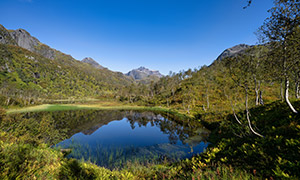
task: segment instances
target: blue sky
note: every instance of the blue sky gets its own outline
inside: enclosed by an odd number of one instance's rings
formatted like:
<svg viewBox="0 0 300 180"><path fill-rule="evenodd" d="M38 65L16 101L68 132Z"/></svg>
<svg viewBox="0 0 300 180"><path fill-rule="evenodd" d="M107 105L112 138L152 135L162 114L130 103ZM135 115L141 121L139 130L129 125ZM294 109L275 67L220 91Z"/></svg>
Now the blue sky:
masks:
<svg viewBox="0 0 300 180"><path fill-rule="evenodd" d="M23 28L36 37L42 42L79 60L85 57L92 57L102 65L116 71L127 72L132 69L142 66L167 74L171 71L176 72L190 68L194 69L204 65L208 65L225 49L241 43L254 44L258 41L254 33L268 16L267 10L272 7L272 0L254 0L251 6L245 9L242 8L247 4L247 0L0 0L0 23L8 29L14 29Z"/></svg>

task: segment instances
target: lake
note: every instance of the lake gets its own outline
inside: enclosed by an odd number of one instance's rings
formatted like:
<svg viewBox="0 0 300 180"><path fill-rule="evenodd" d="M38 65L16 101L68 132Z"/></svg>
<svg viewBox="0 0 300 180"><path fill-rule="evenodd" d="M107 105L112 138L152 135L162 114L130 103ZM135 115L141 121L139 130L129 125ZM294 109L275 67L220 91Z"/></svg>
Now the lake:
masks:
<svg viewBox="0 0 300 180"><path fill-rule="evenodd" d="M53 148L72 149L71 153L66 156L69 158L75 158L81 160L90 161L100 166L112 169L122 167L129 163L137 162L141 164L153 163L172 162L191 157L204 151L209 143L205 141L209 135L209 131L197 122L186 119L164 112L123 111L117 110L70 110L68 111L46 112L27 113L26 117L37 119L42 119L46 117L55 123L55 128L66 133L64 140L55 144Z"/></svg>

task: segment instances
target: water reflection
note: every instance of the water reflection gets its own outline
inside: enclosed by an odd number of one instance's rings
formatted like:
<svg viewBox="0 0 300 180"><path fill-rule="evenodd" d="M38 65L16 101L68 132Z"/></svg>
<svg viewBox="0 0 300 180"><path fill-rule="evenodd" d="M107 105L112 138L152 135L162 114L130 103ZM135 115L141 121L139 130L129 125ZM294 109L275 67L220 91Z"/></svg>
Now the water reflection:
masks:
<svg viewBox="0 0 300 180"><path fill-rule="evenodd" d="M126 111L95 111L87 116L81 121L86 122L69 131L74 133L72 137L57 144L62 148L71 148L72 152L69 157L80 159L88 160L102 166L110 168L121 167L128 161L137 161L140 163L155 163L163 160L174 161L185 158L190 157L195 154L201 153L207 147L206 138L208 135L208 131L197 123L188 122L180 124L175 120L170 120L172 117L165 114L150 112Z"/></svg>
<svg viewBox="0 0 300 180"><path fill-rule="evenodd" d="M110 168L121 167L128 162L137 161L140 163L158 163L163 160L174 161L192 156L202 152L207 146L206 138L208 137L209 131L202 127L199 123L178 117L171 114L159 112L127 111L122 111L112 110L108 111L90 110L71 110L69 111L27 113L23 115L23 118L32 118L36 120L46 120L55 124L55 128L61 135L65 134L66 140L59 142L59 138L53 138L51 142L64 149L71 148L73 152L67 156L69 157L86 160L88 160L102 166Z"/></svg>

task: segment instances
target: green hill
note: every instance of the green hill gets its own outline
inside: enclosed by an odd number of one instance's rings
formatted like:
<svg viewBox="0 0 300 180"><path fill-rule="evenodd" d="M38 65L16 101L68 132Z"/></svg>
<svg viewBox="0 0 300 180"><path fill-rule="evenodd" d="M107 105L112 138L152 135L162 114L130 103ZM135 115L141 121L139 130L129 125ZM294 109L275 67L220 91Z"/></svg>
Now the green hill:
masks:
<svg viewBox="0 0 300 180"><path fill-rule="evenodd" d="M1 102L3 106L32 104L43 99L60 99L82 97L115 97L121 89L130 85L133 81L121 73L111 71L107 69L99 69L94 67L89 64L76 60L70 56L41 43L24 30L8 31L2 26L0 26L0 87Z"/></svg>

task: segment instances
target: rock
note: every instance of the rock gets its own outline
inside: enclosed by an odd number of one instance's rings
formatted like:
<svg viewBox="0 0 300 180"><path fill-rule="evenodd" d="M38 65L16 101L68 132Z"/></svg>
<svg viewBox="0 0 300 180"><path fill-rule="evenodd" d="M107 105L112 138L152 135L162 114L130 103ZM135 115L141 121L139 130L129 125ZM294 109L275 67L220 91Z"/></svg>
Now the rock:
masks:
<svg viewBox="0 0 300 180"><path fill-rule="evenodd" d="M17 45L17 44L13 38L11 36L9 32L4 26L0 25L0 43L3 44Z"/></svg>
<svg viewBox="0 0 300 180"><path fill-rule="evenodd" d="M0 25L0 43L3 44L15 45L21 47L30 51L38 54L44 57L52 60L56 60L69 59L72 61L76 61L76 60L68 55L67 55L48 46L42 43L36 38L30 35L27 31L23 29L11 30L7 30L4 26Z"/></svg>
<svg viewBox="0 0 300 180"><path fill-rule="evenodd" d="M34 75L35 78L40 78L40 74L37 72L35 72Z"/></svg>
<svg viewBox="0 0 300 180"><path fill-rule="evenodd" d="M252 46L244 44L241 44L234 46L223 51L217 58L217 60L221 60L227 57L232 57L238 54L243 52L247 49L251 47Z"/></svg>
<svg viewBox="0 0 300 180"><path fill-rule="evenodd" d="M7 72L11 73L11 69L10 71L8 64L6 62L5 65Z"/></svg>
<svg viewBox="0 0 300 180"><path fill-rule="evenodd" d="M30 35L26 30L22 29L18 29L14 31L11 31L10 34L13 39L14 39L17 44L17 45L30 51L34 52L36 46L40 43L39 40L38 40Z"/></svg>
<svg viewBox="0 0 300 180"><path fill-rule="evenodd" d="M104 69L104 67L102 66L93 59L91 57L87 57L85 58L80 62L83 62L89 64L98 69Z"/></svg>
<svg viewBox="0 0 300 180"><path fill-rule="evenodd" d="M136 80L141 80L146 78L150 76L152 76L160 78L163 76L159 71L154 71L149 69L142 66L136 69L134 69L125 74L126 75L131 77Z"/></svg>

